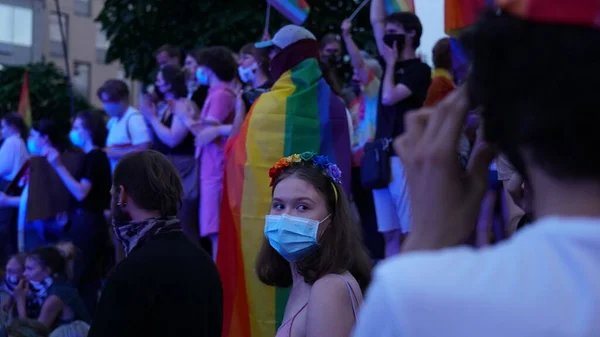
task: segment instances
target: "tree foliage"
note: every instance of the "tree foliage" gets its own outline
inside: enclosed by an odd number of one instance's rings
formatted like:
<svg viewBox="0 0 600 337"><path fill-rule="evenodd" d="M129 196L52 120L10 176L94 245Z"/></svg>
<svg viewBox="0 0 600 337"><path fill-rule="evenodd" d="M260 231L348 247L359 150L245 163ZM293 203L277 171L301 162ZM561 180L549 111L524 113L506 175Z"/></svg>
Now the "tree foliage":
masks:
<svg viewBox="0 0 600 337"><path fill-rule="evenodd" d="M28 80L32 117L33 120L46 119L51 119L56 123L64 130L70 129L70 101L65 73L53 63L42 60L41 62L29 64L25 66L5 66L0 72L0 115L17 111L19 102L25 69L28 73ZM91 108L90 104L84 97L75 92L75 106L77 111Z"/></svg>
<svg viewBox="0 0 600 337"><path fill-rule="evenodd" d="M229 46L232 50L237 50L246 43L258 41L261 37L264 29L266 8L266 0L228 0L212 1L166 0L106 0L103 9L96 20L100 22L110 42L110 47L107 53L107 62L118 61L124 65L126 76L137 80L148 81L155 67L154 52L163 44L175 45L187 50L202 46L219 45ZM311 12L305 26L319 38L329 32L339 33L341 23L358 5L358 0L309 0ZM355 20L356 40L362 47L371 36L368 11L366 7ZM289 22L273 9L271 13L270 29L271 35L279 28Z"/></svg>

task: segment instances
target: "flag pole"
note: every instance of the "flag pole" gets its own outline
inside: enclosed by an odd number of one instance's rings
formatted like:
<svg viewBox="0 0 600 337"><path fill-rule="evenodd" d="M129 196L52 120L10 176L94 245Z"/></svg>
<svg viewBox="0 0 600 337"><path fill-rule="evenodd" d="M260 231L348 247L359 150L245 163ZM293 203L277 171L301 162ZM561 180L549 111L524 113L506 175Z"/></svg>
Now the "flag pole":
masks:
<svg viewBox="0 0 600 337"><path fill-rule="evenodd" d="M266 14L264 31L264 35L268 34L269 32L270 21L271 5L270 1L267 0L267 5Z"/></svg>
<svg viewBox="0 0 600 337"><path fill-rule="evenodd" d="M65 68L67 87L70 99L70 108L71 116L75 116L75 108L74 95L71 78L70 69L70 65L68 53L68 48L65 33L63 26L62 17L62 13L60 7L59 0L55 0L55 5L58 18L59 30L60 30L63 53L65 64Z"/></svg>

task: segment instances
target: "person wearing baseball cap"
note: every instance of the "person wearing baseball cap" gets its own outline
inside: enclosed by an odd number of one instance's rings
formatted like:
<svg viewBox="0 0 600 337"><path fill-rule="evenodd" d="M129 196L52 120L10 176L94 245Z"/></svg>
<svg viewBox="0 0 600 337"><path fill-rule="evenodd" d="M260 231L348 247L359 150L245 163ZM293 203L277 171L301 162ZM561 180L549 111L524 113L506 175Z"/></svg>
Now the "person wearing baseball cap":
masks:
<svg viewBox="0 0 600 337"><path fill-rule="evenodd" d="M346 193L350 194L351 176L351 159L350 130L345 106L341 98L335 95L324 76L319 63L319 45L314 35L303 27L288 25L280 29L271 40L257 43L256 48L268 48L271 75L275 82L269 92L265 92L256 99L238 133L228 140L226 148L223 203L221 209L221 216L217 264L223 270L230 270L232 266L243 266L248 270L253 270L257 257L238 253L239 249L246 251L259 251L264 237L264 210L272 207L272 191L264 180L267 175L257 174L279 160L295 153L313 152L326 156L342 170L341 185ZM258 278L226 276L227 282L223 282L224 294L238 293L240 289L247 289L249 301L243 303L230 296L224 296L224 334L241 326L253 326L253 330L260 331L260 336L266 336L276 331L276 319L268 303L263 300L273 298L274 288L264 286ZM238 238L239 244L230 238ZM238 189L243 186L243 193ZM238 231L243 228L243 235ZM321 315L320 320L327 320ZM332 312L337 310L334 305Z"/></svg>
<svg viewBox="0 0 600 337"><path fill-rule="evenodd" d="M408 114L406 121L407 132L395 141L394 148L402 158L407 160L406 172L412 200L413 231L406 241L402 255L378 267L353 336L390 336L585 337L600 336L600 160L598 156L600 113L597 78L600 73L600 0L496 0L495 5L463 38L472 60L470 74L466 85L458 89L435 107ZM482 198L486 190L487 168L497 153L496 148L506 155L530 187L534 222L501 244L476 250L461 245L475 228ZM454 153L467 112L475 106L481 112L483 126L466 171L462 170Z"/></svg>

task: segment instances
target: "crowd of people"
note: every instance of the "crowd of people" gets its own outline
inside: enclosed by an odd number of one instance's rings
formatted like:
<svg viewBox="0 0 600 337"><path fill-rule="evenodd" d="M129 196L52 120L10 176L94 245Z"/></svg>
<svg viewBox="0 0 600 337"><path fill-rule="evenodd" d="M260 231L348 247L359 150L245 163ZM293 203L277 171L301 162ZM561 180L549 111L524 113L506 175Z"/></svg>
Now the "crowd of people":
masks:
<svg viewBox="0 0 600 337"><path fill-rule="evenodd" d="M589 149L598 142L595 88L584 80L600 68L600 4L595 0L552 0L549 8L540 1L501 1L460 39L470 59L467 78L458 69L455 39L441 38L432 50L434 69L416 57L424 27L416 15L408 12L386 14L384 0L371 0L370 15L378 55L370 55L355 44L351 20L340 23L340 35L326 34L320 41L306 28L291 24L235 52L223 46L204 47L181 56L179 48L167 44L156 52L157 78L135 108L126 82L109 79L97 92L104 111L82 111L75 116L69 134L63 134L53 120L37 120L29 129L17 114L3 115L0 154L0 252L7 263L0 293L0 332L15 337L26 330L33 336L275 336L279 337L354 336L595 336L599 334L599 201L598 168ZM345 48L354 72L348 82L340 71Z"/></svg>

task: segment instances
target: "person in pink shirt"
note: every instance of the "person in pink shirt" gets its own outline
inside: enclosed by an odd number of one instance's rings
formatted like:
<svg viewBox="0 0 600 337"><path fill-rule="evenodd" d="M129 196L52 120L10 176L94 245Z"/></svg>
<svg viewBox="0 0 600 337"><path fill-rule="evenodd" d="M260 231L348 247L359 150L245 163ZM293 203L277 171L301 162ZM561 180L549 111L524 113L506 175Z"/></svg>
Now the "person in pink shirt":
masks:
<svg viewBox="0 0 600 337"><path fill-rule="evenodd" d="M197 84L209 86L209 92L201 111L199 120L186 122L196 136L196 157L200 159L201 164L200 175L200 237L210 237L212 245L212 256L216 259L219 225L219 216L222 192L222 188L224 148L228 133L218 134L223 128L229 130L234 118L237 93L231 87L237 75L237 63L231 51L224 47L211 47L199 51L197 59L198 67L196 73Z"/></svg>

